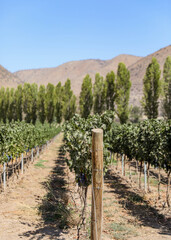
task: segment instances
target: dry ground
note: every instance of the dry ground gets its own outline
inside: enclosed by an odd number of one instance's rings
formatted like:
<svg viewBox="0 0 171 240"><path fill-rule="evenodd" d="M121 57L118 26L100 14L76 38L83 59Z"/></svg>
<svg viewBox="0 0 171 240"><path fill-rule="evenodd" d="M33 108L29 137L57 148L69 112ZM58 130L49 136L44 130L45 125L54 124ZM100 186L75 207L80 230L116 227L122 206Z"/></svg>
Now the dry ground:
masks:
<svg viewBox="0 0 171 240"><path fill-rule="evenodd" d="M49 147L34 163L29 166L24 175L15 181L11 182L6 191L0 194L0 201L1 205L0 212L0 240L12 240L25 239L36 240L57 239L62 240L77 239L77 227L76 227L80 205L78 190L74 180L74 174L70 172L59 149L62 143L62 135L59 135L49 146ZM103 240L111 239L148 240L158 240L171 239L171 222L170 218L171 216L169 211L161 212L152 205L136 187L131 187L128 181L120 176L112 166L109 170L105 177L103 201L104 208L103 231ZM87 225L86 231L81 231L81 235L80 239L89 239L90 227L91 189L90 187L88 194Z"/></svg>

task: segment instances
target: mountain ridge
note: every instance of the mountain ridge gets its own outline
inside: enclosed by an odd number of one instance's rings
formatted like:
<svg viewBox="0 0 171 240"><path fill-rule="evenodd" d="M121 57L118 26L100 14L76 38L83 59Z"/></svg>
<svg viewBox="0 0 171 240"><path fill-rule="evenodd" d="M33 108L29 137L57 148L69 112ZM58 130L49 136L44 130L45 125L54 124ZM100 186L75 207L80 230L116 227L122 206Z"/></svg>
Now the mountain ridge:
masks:
<svg viewBox="0 0 171 240"><path fill-rule="evenodd" d="M79 95L81 88L82 81L86 74L89 74L94 83L96 72L100 73L104 78L108 72L113 71L117 74L118 63L122 62L126 65L130 72L130 77L132 84L130 98L130 104L135 105L139 105L143 94L143 80L147 66L152 61L152 57L156 57L160 65L161 71L162 73L164 63L167 56L171 56L171 44L154 52L144 57L136 56L129 54L120 54L113 58L108 60L94 59L87 59L71 61L62 64L58 66L54 67L20 70L16 72L12 73L7 70L0 65L0 82L1 86L8 87L15 87L19 84L24 84L24 82L32 83L35 82L39 85L43 84L46 85L50 82L55 85L60 81L63 85L68 77L71 81L71 86L73 91L76 96L80 96Z"/></svg>
<svg viewBox="0 0 171 240"><path fill-rule="evenodd" d="M27 82L31 83L35 82L39 85L42 84L47 85L49 82L55 85L56 85L60 80L63 85L67 79L68 77L71 81L71 85L72 89L76 95L77 96L79 95L81 88L82 81L86 74L89 74L92 79L93 83L94 81L95 75L98 71L104 78L108 72L113 71L116 73L118 65L119 62L123 62L125 63L127 67L141 58L133 55L122 54L120 55L119 55L114 58L108 60L94 59L88 59L75 61L71 61L58 66L58 67L49 68L37 69L18 71L14 73L14 74L25 82Z"/></svg>
<svg viewBox="0 0 171 240"><path fill-rule="evenodd" d="M6 88L7 87L14 87L14 88L19 84L23 84L24 82L16 76L1 65L0 66L0 86L2 86Z"/></svg>

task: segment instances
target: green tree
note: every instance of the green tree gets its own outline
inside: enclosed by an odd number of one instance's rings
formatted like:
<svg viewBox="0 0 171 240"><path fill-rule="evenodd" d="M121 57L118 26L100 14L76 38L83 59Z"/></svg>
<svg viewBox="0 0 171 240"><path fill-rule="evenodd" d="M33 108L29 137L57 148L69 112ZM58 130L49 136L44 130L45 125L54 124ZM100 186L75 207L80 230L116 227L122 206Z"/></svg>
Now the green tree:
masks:
<svg viewBox="0 0 171 240"><path fill-rule="evenodd" d="M5 109L6 111L5 106L5 88L3 87L1 87L0 92L0 121L6 122L6 112Z"/></svg>
<svg viewBox="0 0 171 240"><path fill-rule="evenodd" d="M4 103L4 112L3 117L3 121L5 124L8 118L9 105L10 97L10 89L7 87L5 91L5 95L4 98L5 96Z"/></svg>
<svg viewBox="0 0 171 240"><path fill-rule="evenodd" d="M99 73L98 72L95 76L95 82L93 88L94 105L93 107L94 113L94 114L99 113L97 114L102 114L105 109L105 83L102 76L101 77Z"/></svg>
<svg viewBox="0 0 171 240"><path fill-rule="evenodd" d="M25 117L25 121L28 123L32 122L31 121L31 105L32 101L31 96L31 85L28 83L24 83L23 92L23 110Z"/></svg>
<svg viewBox="0 0 171 240"><path fill-rule="evenodd" d="M146 70L146 73L143 80L143 93L144 95L142 100L142 104L144 111L145 115L149 118L147 119L154 119L158 117L159 95L160 97L161 90L160 73L161 75L160 67L156 59L157 58L152 58L152 61L148 66Z"/></svg>
<svg viewBox="0 0 171 240"><path fill-rule="evenodd" d="M163 75L163 90L164 94L163 103L162 101L163 105L163 114L166 118L171 119L171 58L169 55L166 59L165 64L164 62Z"/></svg>
<svg viewBox="0 0 171 240"><path fill-rule="evenodd" d="M63 87L62 96L64 104L67 103L72 96L73 95L73 91L71 89L71 83L70 79L67 79Z"/></svg>
<svg viewBox="0 0 171 240"><path fill-rule="evenodd" d="M138 123L140 120L142 116L142 112L140 107L138 106L133 106L130 113L130 121L134 123Z"/></svg>
<svg viewBox="0 0 171 240"><path fill-rule="evenodd" d="M46 118L49 124L50 122L50 125L53 121L54 117L54 85L50 83L49 82L46 88L46 95L45 104Z"/></svg>
<svg viewBox="0 0 171 240"><path fill-rule="evenodd" d="M33 124L35 124L37 119L37 101L38 91L38 87L36 83L32 83L34 84L31 84L31 92L32 102L31 115L31 119Z"/></svg>
<svg viewBox="0 0 171 240"><path fill-rule="evenodd" d="M76 98L73 94L73 91L71 89L71 83L70 79L67 79L67 80L64 85L62 93L63 97L63 115L65 120L67 120L71 119L74 114L75 114L76 110Z"/></svg>
<svg viewBox="0 0 171 240"><path fill-rule="evenodd" d="M58 123L61 123L62 122L63 110L63 88L61 84L61 82L60 82L56 85L55 90L55 102L54 100L55 104L55 116Z"/></svg>
<svg viewBox="0 0 171 240"><path fill-rule="evenodd" d="M15 120L16 107L15 100L15 95L14 97L15 92L14 88L11 88L9 92L9 105L7 114L9 122L12 122L10 121Z"/></svg>
<svg viewBox="0 0 171 240"><path fill-rule="evenodd" d="M93 100L92 87L92 81L89 75L87 74L83 80L83 81L80 94L79 103L81 117L86 118L90 115L93 104Z"/></svg>
<svg viewBox="0 0 171 240"><path fill-rule="evenodd" d="M116 97L117 95L116 90L115 75L113 71L112 71L106 75L106 81L105 79L106 89L106 110L110 110L114 111L115 107L115 103Z"/></svg>
<svg viewBox="0 0 171 240"><path fill-rule="evenodd" d="M44 85L40 85L38 93L37 106L38 116L41 123L44 124L46 118L45 109L45 104L46 90Z"/></svg>
<svg viewBox="0 0 171 240"><path fill-rule="evenodd" d="M25 120L27 123L31 123L32 121L33 125L36 121L37 117L36 113L37 109L37 84L34 83L34 84L25 83L23 89L23 109L25 116Z"/></svg>
<svg viewBox="0 0 171 240"><path fill-rule="evenodd" d="M65 120L70 120L74 115L76 111L76 96L74 95L72 95L71 99L65 104L65 108L64 117Z"/></svg>
<svg viewBox="0 0 171 240"><path fill-rule="evenodd" d="M119 63L117 73L117 79L116 83L117 93L116 101L117 107L117 114L119 118L121 124L126 123L129 117L130 110L129 107L130 87L131 88L130 74L124 63Z"/></svg>
<svg viewBox="0 0 171 240"><path fill-rule="evenodd" d="M16 110L15 115L15 120L17 120L22 121L23 105L23 90L22 85L18 85L16 90L15 91L14 95L15 107L16 107L15 112Z"/></svg>

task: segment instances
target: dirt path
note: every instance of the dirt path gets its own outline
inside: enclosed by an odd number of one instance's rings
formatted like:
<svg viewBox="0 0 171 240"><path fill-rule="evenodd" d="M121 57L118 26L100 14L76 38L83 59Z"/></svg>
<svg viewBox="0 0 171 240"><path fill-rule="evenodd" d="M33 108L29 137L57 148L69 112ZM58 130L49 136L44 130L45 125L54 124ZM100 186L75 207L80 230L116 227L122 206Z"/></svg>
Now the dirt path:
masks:
<svg viewBox="0 0 171 240"><path fill-rule="evenodd" d="M0 212L0 240L16 240L20 239L41 240L72 240L77 239L77 230L76 225L77 221L78 209L80 209L80 202L76 183L75 185L74 176L69 170L60 151L62 140L62 135L59 135L54 142L50 144L48 149L34 162L18 180L12 183L5 193L0 193L0 201L1 205ZM104 210L103 231L103 240L115 239L119 240L169 240L171 237L171 229L169 229L170 219L159 213L153 208L141 197L141 193L130 187L128 183L115 172L110 170L105 178L103 201ZM91 186L88 193L87 226L87 234L81 233L80 240L85 240L89 239L90 227L91 195ZM67 230L60 230L67 225L71 227ZM74 206L76 210L74 213ZM72 211L72 217L70 214Z"/></svg>
<svg viewBox="0 0 171 240"><path fill-rule="evenodd" d="M51 176L56 165L57 157L59 149L61 145L62 137L61 135L58 135L54 142L50 144L48 149L43 153L41 154L39 159L38 159L26 169L24 175L19 177L21 178L9 185L11 186L4 192L0 194L0 201L1 205L0 210L0 239L3 240L34 239L67 239L59 235L63 235L61 231L58 227L51 226L50 224L46 225L44 219L43 220L39 213L38 207L41 206L42 202L48 191L45 185L49 176Z"/></svg>
<svg viewBox="0 0 171 240"><path fill-rule="evenodd" d="M103 202L104 206L104 230L107 235L110 236L110 239L141 240L158 240L171 239L171 210L168 209L168 211L166 215L160 213L157 209L153 208L145 198L140 190L131 186L129 182L125 179L119 175L111 168L106 175L105 179L104 192L104 198Z"/></svg>

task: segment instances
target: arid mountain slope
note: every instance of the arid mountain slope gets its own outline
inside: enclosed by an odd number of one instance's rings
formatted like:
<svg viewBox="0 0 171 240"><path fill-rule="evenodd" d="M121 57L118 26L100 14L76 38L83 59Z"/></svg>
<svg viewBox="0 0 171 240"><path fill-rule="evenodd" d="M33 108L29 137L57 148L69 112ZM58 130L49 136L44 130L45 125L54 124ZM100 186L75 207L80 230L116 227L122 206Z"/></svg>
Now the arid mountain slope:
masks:
<svg viewBox="0 0 171 240"><path fill-rule="evenodd" d="M31 83L35 82L39 85L42 84L47 85L48 82L52 83L56 85L60 80L63 85L67 79L68 78L71 80L72 88L75 94L78 96L80 92L82 81L86 74L89 74L92 78L92 79L94 83L94 78L96 73L98 72L105 77L107 73L112 70L115 72L117 71L117 67L119 62L124 62L127 66L127 67L138 61L138 60L142 58L130 55L120 55L110 60L102 61L104 60L93 60L95 59L77 61L73 61L65 63L55 68L48 68L31 70L27 70L19 71L15 73L14 74L25 82L27 82Z"/></svg>
<svg viewBox="0 0 171 240"><path fill-rule="evenodd" d="M97 72L105 77L107 73L113 70L116 74L117 70L118 62L124 62L130 71L132 85L131 89L130 104L139 105L142 97L143 89L143 78L145 74L146 69L148 65L151 61L152 57L156 57L160 65L162 71L164 63L167 56L171 56L171 45L170 45L155 52L145 57L140 57L129 55L123 54L116 57L110 60L99 60L91 59L87 60L73 61L65 63L57 67L51 68L34 69L28 70L23 70L16 72L13 74L8 71L0 65L0 86L8 87L16 87L18 84L26 82L31 83L35 82L39 85L42 84L46 85L50 82L56 85L60 80L63 85L68 78L70 79L73 91L78 96L80 92L82 81L86 74L89 74L94 82L94 77Z"/></svg>
<svg viewBox="0 0 171 240"><path fill-rule="evenodd" d="M18 84L22 84L24 82L21 80L16 76L10 72L2 66L0 64L0 87L2 87L2 86L6 88L7 87L17 87Z"/></svg>

